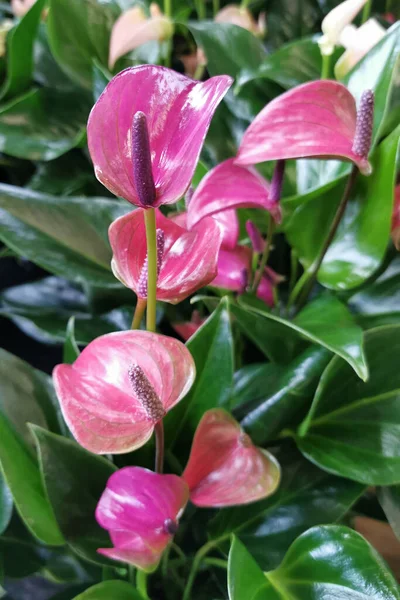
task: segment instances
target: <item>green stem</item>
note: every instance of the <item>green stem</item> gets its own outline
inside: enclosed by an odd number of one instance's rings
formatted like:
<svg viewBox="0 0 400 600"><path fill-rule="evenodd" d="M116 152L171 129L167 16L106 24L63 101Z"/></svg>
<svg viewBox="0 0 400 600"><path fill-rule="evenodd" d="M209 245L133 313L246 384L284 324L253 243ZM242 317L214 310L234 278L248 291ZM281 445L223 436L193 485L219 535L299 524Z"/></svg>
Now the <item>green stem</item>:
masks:
<svg viewBox="0 0 400 600"><path fill-rule="evenodd" d="M162 473L164 464L164 427L162 419L156 424L154 429L155 433L156 452L155 463L155 473Z"/></svg>
<svg viewBox="0 0 400 600"><path fill-rule="evenodd" d="M362 18L361 22L362 24L366 22L369 18L371 13L372 4L372 0L367 0L366 4L364 6L362 14Z"/></svg>
<svg viewBox="0 0 400 600"><path fill-rule="evenodd" d="M135 576L136 570L134 566L132 565L128 565L128 578L129 582L133 585L135 585Z"/></svg>
<svg viewBox="0 0 400 600"><path fill-rule="evenodd" d="M227 570L228 566L228 561L222 559L211 557L210 558L206 557L205 559L204 557L204 563L211 566L214 566Z"/></svg>
<svg viewBox="0 0 400 600"><path fill-rule="evenodd" d="M202 78L204 74L205 69L205 65L203 64L198 64L195 71L193 78L195 80L196 80L200 81Z"/></svg>
<svg viewBox="0 0 400 600"><path fill-rule="evenodd" d="M386 13L390 13L391 12L392 4L392 0L386 0L385 11Z"/></svg>
<svg viewBox="0 0 400 600"><path fill-rule="evenodd" d="M356 165L354 165L349 176L342 198L340 202L324 243L317 259L310 268L305 279L306 272L300 280L304 279L304 287L300 290L298 302L298 308L301 308L306 302L310 293L319 270L326 254L335 236L340 223L345 211L353 187L358 173L358 169Z"/></svg>
<svg viewBox="0 0 400 600"><path fill-rule="evenodd" d="M182 600L189 600L190 598L192 588L199 568L201 563L204 558L215 546L217 542L215 541L210 541L202 546L195 555L183 595Z"/></svg>
<svg viewBox="0 0 400 600"><path fill-rule="evenodd" d="M296 282L298 270L298 260L296 251L293 247L291 250L291 262L290 273L289 290L289 294L291 294Z"/></svg>
<svg viewBox="0 0 400 600"><path fill-rule="evenodd" d="M218 0L213 0L213 10L214 18L219 11L220 7L220 1Z"/></svg>
<svg viewBox="0 0 400 600"><path fill-rule="evenodd" d="M330 74L330 72L331 54L324 54L323 52L322 57L322 64L321 75L321 79L328 79Z"/></svg>
<svg viewBox="0 0 400 600"><path fill-rule="evenodd" d="M240 3L240 7L243 9L246 9L250 3L252 1L250 0L242 0L241 5Z"/></svg>
<svg viewBox="0 0 400 600"><path fill-rule="evenodd" d="M272 245L272 240L274 232L275 226L275 221L270 215L269 220L268 229L266 242L259 269L255 275L253 284L252 289L253 293L256 293L266 267L270 253Z"/></svg>
<svg viewBox="0 0 400 600"><path fill-rule="evenodd" d="M144 211L147 245L148 273L147 300L147 321L146 319L147 330L154 333L156 329L156 302L157 280L157 252L156 229L156 225L155 212L154 208L149 208Z"/></svg>
<svg viewBox="0 0 400 600"><path fill-rule="evenodd" d="M147 302L146 300L138 297L137 302L134 313L131 326L131 329L139 329L146 308Z"/></svg>
<svg viewBox="0 0 400 600"><path fill-rule="evenodd" d="M172 16L172 0L164 0L164 15L169 18L173 17Z"/></svg>
<svg viewBox="0 0 400 600"><path fill-rule="evenodd" d="M204 20L206 17L205 1L203 0L196 0L195 4L196 8L197 16L198 14L198 20Z"/></svg>
<svg viewBox="0 0 400 600"><path fill-rule="evenodd" d="M136 582L136 586L137 590L143 598L145 600L149 600L149 597L147 591L147 574L143 571L139 569L137 571Z"/></svg>

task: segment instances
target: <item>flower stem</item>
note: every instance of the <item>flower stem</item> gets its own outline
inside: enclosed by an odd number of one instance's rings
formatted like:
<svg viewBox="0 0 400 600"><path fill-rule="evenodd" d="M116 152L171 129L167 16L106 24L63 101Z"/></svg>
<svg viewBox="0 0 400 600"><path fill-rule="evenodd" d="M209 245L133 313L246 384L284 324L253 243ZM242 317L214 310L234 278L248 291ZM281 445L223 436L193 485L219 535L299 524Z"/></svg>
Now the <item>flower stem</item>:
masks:
<svg viewBox="0 0 400 600"><path fill-rule="evenodd" d="M173 17L172 16L172 0L164 0L164 15L169 18Z"/></svg>
<svg viewBox="0 0 400 600"><path fill-rule="evenodd" d="M330 72L331 54L326 54L322 53L322 64L321 75L321 79L328 79L329 77Z"/></svg>
<svg viewBox="0 0 400 600"><path fill-rule="evenodd" d="M134 313L131 326L131 329L139 329L144 314L145 308L146 310L147 301L144 299L138 297L137 302Z"/></svg>
<svg viewBox="0 0 400 600"><path fill-rule="evenodd" d="M371 13L372 1L373 0L367 0L366 4L364 6L362 15L361 24L365 23L369 18Z"/></svg>
<svg viewBox="0 0 400 600"><path fill-rule="evenodd" d="M302 307L306 302L325 256L334 238L346 208L353 187L358 173L358 169L356 165L354 165L350 174L342 197L327 236L317 259L311 267L311 270L306 272L299 281L301 281L304 277L304 286L299 291L298 308Z"/></svg>
<svg viewBox="0 0 400 600"><path fill-rule="evenodd" d="M183 595L182 600L189 600L194 581L201 563L206 555L211 551L216 544L216 541L210 541L205 544L199 549L194 558L192 565Z"/></svg>
<svg viewBox="0 0 400 600"><path fill-rule="evenodd" d="M149 208L144 211L144 215L146 231L147 247L148 269L147 303L147 308L146 323L148 331L155 332L156 328L156 301L157 279L157 253L156 230L156 225L155 212L154 208Z"/></svg>
<svg viewBox="0 0 400 600"><path fill-rule="evenodd" d="M137 590L143 598L145 600L149 600L149 597L147 593L147 574L143 571L139 569L137 571L136 582L136 586Z"/></svg>
<svg viewBox="0 0 400 600"><path fill-rule="evenodd" d="M218 12L220 8L220 1L218 0L213 0L213 10L214 18Z"/></svg>
<svg viewBox="0 0 400 600"><path fill-rule="evenodd" d="M196 0L195 4L196 10L198 16L198 20L203 20L206 18L205 1L203 0Z"/></svg>
<svg viewBox="0 0 400 600"><path fill-rule="evenodd" d="M247 8L251 1L252 0L242 0L241 5L240 3L240 8L245 9Z"/></svg>
<svg viewBox="0 0 400 600"><path fill-rule="evenodd" d="M253 284L252 289L253 293L256 293L260 283L266 267L270 253L272 245L272 240L274 232L275 226L275 222L271 215L269 217L269 221L268 228L267 237L259 269L255 275Z"/></svg>
<svg viewBox="0 0 400 600"><path fill-rule="evenodd" d="M154 429L155 433L156 452L155 463L155 469L156 473L162 473L164 464L164 427L162 419L156 424Z"/></svg>

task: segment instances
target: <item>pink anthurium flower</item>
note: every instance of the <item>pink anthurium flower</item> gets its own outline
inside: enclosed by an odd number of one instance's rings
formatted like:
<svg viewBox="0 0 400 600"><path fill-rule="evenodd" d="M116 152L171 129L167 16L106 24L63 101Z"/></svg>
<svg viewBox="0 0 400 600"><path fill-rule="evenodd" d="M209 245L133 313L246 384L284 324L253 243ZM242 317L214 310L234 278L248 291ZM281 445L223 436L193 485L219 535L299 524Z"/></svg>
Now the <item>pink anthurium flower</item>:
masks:
<svg viewBox="0 0 400 600"><path fill-rule="evenodd" d="M397 250L400 250L400 185L397 185L394 192L394 202L392 218L391 234L393 242Z"/></svg>
<svg viewBox="0 0 400 600"><path fill-rule="evenodd" d="M76 439L84 448L96 454L125 453L139 448L149 440L156 424L189 392L195 377L195 365L190 353L181 342L173 338L148 332L135 330L107 334L96 339L87 346L72 365L64 364L56 366L53 372L53 379L63 415L69 428Z"/></svg>
<svg viewBox="0 0 400 600"><path fill-rule="evenodd" d="M169 39L173 34L173 25L170 19L163 15L160 9L156 3L151 3L149 8L150 12L150 18L147 18L145 12L140 6L135 6L122 13L115 23L112 30L111 35L109 53L109 68L112 69L118 59L129 52L150 41L163 41Z"/></svg>
<svg viewBox="0 0 400 600"><path fill-rule="evenodd" d="M11 0L11 8L14 15L21 18L29 11L31 7L35 4L36 0Z"/></svg>
<svg viewBox="0 0 400 600"><path fill-rule="evenodd" d="M162 215L160 211L156 209L156 217L158 256L157 300L175 304L179 302L200 288L210 283L217 273L217 263L222 234L218 225L212 218L203 219L196 227L189 231ZM124 285L135 291L139 298L147 298L147 253L146 236L143 209L138 209L113 221L109 229L109 239L113 251L112 268L115 275Z"/></svg>
<svg viewBox="0 0 400 600"><path fill-rule="evenodd" d="M163 552L178 529L178 522L188 500L189 495L188 486L182 478L175 475L167 475L157 474L141 467L125 467L112 474L96 508L96 518L101 527L109 532L114 548L98 548L99 553L113 559L126 562L148 572L155 570Z"/></svg>
<svg viewBox="0 0 400 600"><path fill-rule="evenodd" d="M194 310L192 314L191 320L186 322L180 322L170 323L173 328L184 341L187 341L201 326L207 319L202 317L201 316L198 310Z"/></svg>
<svg viewBox="0 0 400 600"><path fill-rule="evenodd" d="M225 411L221 409L212 409L205 413L196 430L188 463L182 476L189 486L190 494L190 499L195 505L205 507L219 507L246 504L268 497L276 491L280 481L280 467L274 456L265 450L255 447L247 434L243 431L238 423Z"/></svg>
<svg viewBox="0 0 400 600"><path fill-rule="evenodd" d="M227 249L232 249L236 247L239 236L239 221L235 209L229 209L227 210L221 210L221 212L213 213L213 218L218 224L222 233L222 238L221 247ZM188 228L188 214L185 210L185 212L174 214L171 218L174 222L184 228Z"/></svg>
<svg viewBox="0 0 400 600"><path fill-rule="evenodd" d="M113 193L124 198L133 204L146 207L173 203L183 197L191 182L202 145L214 112L232 83L232 79L227 76L212 77L205 82L194 81L172 70L159 66L143 65L123 70L111 80L91 111L88 123L88 144L96 175L100 182ZM144 175L138 171L149 166L150 170L145 181L146 187L153 186L152 193L145 194L142 188L137 188Z"/></svg>
<svg viewBox="0 0 400 600"><path fill-rule="evenodd" d="M274 209L274 204L269 197L269 183L252 167L242 167L235 164L236 159L232 158L221 163L207 173L196 189L189 203L187 213L187 221L189 229L201 221L204 217L213 216L220 220L224 219L232 221L232 213L227 216L226 212L241 208L258 208L266 210ZM234 248L237 244L239 228L237 220L233 229L230 222L224 228L226 232L224 236L224 247ZM228 244L227 236L231 231L231 237Z"/></svg>
<svg viewBox="0 0 400 600"><path fill-rule="evenodd" d="M360 130L365 128L365 105L361 100L358 117L354 98L343 84L329 80L318 80L298 86L273 100L260 112L245 132L237 154L236 164L247 165L273 160L317 157L321 158L346 160L355 163L363 174L371 174L371 168L368 158L369 146L358 143ZM373 100L370 112L373 120ZM370 124L372 129L372 119Z"/></svg>
<svg viewBox="0 0 400 600"><path fill-rule="evenodd" d="M266 26L265 13L261 13L257 22L250 11L246 8L233 4L229 4L221 9L215 16L215 21L221 23L230 23L246 29L257 36L263 36L266 30Z"/></svg>

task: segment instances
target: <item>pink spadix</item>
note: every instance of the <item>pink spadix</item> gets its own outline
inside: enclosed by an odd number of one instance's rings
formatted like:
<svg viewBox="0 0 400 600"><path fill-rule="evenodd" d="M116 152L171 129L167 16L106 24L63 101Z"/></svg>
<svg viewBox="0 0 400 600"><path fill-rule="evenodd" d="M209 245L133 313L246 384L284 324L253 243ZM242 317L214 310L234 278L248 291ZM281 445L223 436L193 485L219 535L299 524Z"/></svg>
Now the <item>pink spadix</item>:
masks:
<svg viewBox="0 0 400 600"><path fill-rule="evenodd" d="M262 499L272 494L277 489L280 479L280 467L274 456L265 450L255 447L250 438L231 415L222 409L212 409L205 413L196 430L188 463L183 474L184 479L189 487L191 500L196 506L211 507L219 507L246 504Z"/></svg>
<svg viewBox="0 0 400 600"><path fill-rule="evenodd" d="M148 257L146 253L146 257L144 261L143 266L140 273L138 284L138 296L142 298L147 298L148 274ZM161 267L164 254L165 242L165 237L164 233L162 229L157 229L156 232L157 258L157 278L159 274Z"/></svg>
<svg viewBox="0 0 400 600"><path fill-rule="evenodd" d="M132 564L138 568L150 572L156 568L163 552L178 529L178 523L189 496L187 484L182 478L174 475L161 475L139 467L125 467L114 473L109 479L96 509L96 519L101 526L109 532L114 548L102 548L97 551L110 558Z"/></svg>

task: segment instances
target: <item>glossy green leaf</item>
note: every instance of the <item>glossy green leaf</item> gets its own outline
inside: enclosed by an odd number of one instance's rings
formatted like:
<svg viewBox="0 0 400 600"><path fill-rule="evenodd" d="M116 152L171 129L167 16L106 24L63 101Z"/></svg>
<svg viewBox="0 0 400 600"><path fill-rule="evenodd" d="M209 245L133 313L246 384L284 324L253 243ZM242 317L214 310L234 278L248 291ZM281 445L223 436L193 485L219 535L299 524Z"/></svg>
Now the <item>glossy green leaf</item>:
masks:
<svg viewBox="0 0 400 600"><path fill-rule="evenodd" d="M7 527L11 518L12 513L13 503L12 496L8 487L6 484L4 479L0 473L0 536Z"/></svg>
<svg viewBox="0 0 400 600"><path fill-rule="evenodd" d="M241 420L241 424L256 444L261 445L274 438L284 428L294 428L304 416L310 405L320 376L330 360L330 353L323 348L313 346L302 353L288 365L283 366L270 363L263 368L257 376L252 375L251 381L246 386L246 396L248 401L234 411L236 417Z"/></svg>
<svg viewBox="0 0 400 600"><path fill-rule="evenodd" d="M48 497L60 528L65 538L69 544L78 555L90 561L102 564L110 564L109 560L96 553L97 548L110 546L109 536L97 523L94 515L96 506L110 476L114 472L115 468L111 462L102 457L89 453L73 441L51 433L35 425L32 430L36 440L38 449L40 466Z"/></svg>
<svg viewBox="0 0 400 600"><path fill-rule="evenodd" d="M323 14L316 0L269 0L266 15L267 20L268 44L275 48L279 47L286 42L306 36L315 31L321 21Z"/></svg>
<svg viewBox="0 0 400 600"><path fill-rule="evenodd" d="M378 495L379 501L396 536L400 539L400 485L395 485L397 486L384 487L378 488Z"/></svg>
<svg viewBox="0 0 400 600"><path fill-rule="evenodd" d="M372 160L374 170L371 176L365 177L359 175L337 233L326 254L318 273L318 280L327 287L339 290L351 289L358 286L374 273L383 260L390 234L396 159L400 131L398 127L377 149ZM305 269L311 269L321 250L343 193L344 185L340 184L324 193L298 205L284 227L289 242L295 249ZM309 225L318 222L318 229Z"/></svg>
<svg viewBox="0 0 400 600"><path fill-rule="evenodd" d="M243 542L264 570L276 568L283 558L287 550L296 537L312 526L336 521L346 514L366 488L360 484L330 475L318 469L303 458L291 444L283 444L278 452L274 452L280 463L282 471L282 479L279 489L272 497L247 506L241 506L220 510L210 524L209 533L212 540L225 544L232 532Z"/></svg>
<svg viewBox="0 0 400 600"><path fill-rule="evenodd" d="M112 600L143 600L143 598L130 583L117 580L113 581L112 580L103 582L92 587L75 597L75 600L110 600L112 597Z"/></svg>
<svg viewBox="0 0 400 600"><path fill-rule="evenodd" d="M0 384L0 463L5 482L10 490L19 513L27 526L36 537L51 545L63 544L63 540L46 497L36 460L31 447L32 443L26 423L33 422L59 431L58 418L54 405L54 398L49 378L41 372L35 370L23 361L1 349L0 354L0 367L1 371Z"/></svg>
<svg viewBox="0 0 400 600"><path fill-rule="evenodd" d="M363 334L361 329L355 322L345 305L332 295L322 295L311 302L299 312L293 320L284 319L273 314L262 307L262 303L256 298L249 296L244 296L240 303L265 321L264 337L269 339L270 346L279 344L279 330L285 337L285 328L293 331L297 336L319 345L344 358L352 367L361 379L365 380L368 376L368 371L363 352ZM268 327L267 320L274 321L273 337L267 335ZM258 330L262 331L261 321Z"/></svg>
<svg viewBox="0 0 400 600"><path fill-rule="evenodd" d="M173 410L169 412L165 420L167 440L171 446L179 438L180 444L184 437L190 444L194 432L204 412L215 407L228 406L233 379L233 339L231 330L229 304L224 298L219 306L202 326L188 342L187 347L193 356L196 366L196 379L189 393Z"/></svg>
<svg viewBox="0 0 400 600"><path fill-rule="evenodd" d="M111 250L108 242L107 231L111 221L130 210L125 204L112 199L75 197L64 198L51 196L4 184L0 184L0 234L0 239L14 251L52 272L78 282L88 282L94 285L113 286L118 285L110 270Z"/></svg>
<svg viewBox="0 0 400 600"><path fill-rule="evenodd" d="M114 0L88 0L84 2L80 0L49 0L49 6L50 10L47 22L50 45L54 56L61 67L69 77L84 87L91 89L93 61L97 60L102 66L107 66L110 34L112 26L121 11Z"/></svg>
<svg viewBox="0 0 400 600"><path fill-rule="evenodd" d="M351 529L341 526L322 526L313 528L303 534L293 543L280 566L273 571L263 574L244 546L237 540L233 541L229 559L229 569L228 576L230 600L289 600L323 600L327 599L366 600L372 598L376 600L397 600L400 596L400 588L382 558L363 537ZM242 573L241 563L245 568ZM262 585L262 575L265 583ZM246 584L248 591L246 595Z"/></svg>
<svg viewBox="0 0 400 600"><path fill-rule="evenodd" d="M28 88L32 81L32 77L34 64L33 55L33 47L45 1L46 0L37 0L32 7L23 17L20 21L10 32L7 37L7 75L4 83L0 90L0 99L10 98L22 93Z"/></svg>
<svg viewBox="0 0 400 600"><path fill-rule="evenodd" d="M71 316L68 321L66 332L66 336L63 348L63 363L72 364L78 357L80 353L75 337L75 317Z"/></svg>
<svg viewBox="0 0 400 600"><path fill-rule="evenodd" d="M365 335L365 352L370 370L369 380L365 383L361 383L346 363L339 358L335 357L325 371L318 386L311 409L299 431L300 436L297 441L300 449L307 458L325 470L370 485L392 485L400 482L400 449L399 445L400 419L400 373L397 362L397 346L400 351L400 326L386 326L367 331Z"/></svg>
<svg viewBox="0 0 400 600"><path fill-rule="evenodd" d="M53 160L80 144L84 138L86 122L90 106L85 95L81 96L73 92L59 91L55 89L43 88L30 91L25 95L10 102L0 110L0 151L9 155L34 161L41 160Z"/></svg>
<svg viewBox="0 0 400 600"><path fill-rule="evenodd" d="M23 578L38 572L45 566L45 559L41 548L30 543L10 537L7 535L0 537L0 560L3 565L4 575L9 578L18 579Z"/></svg>
<svg viewBox="0 0 400 600"><path fill-rule="evenodd" d="M101 312L102 307L92 307L85 294L79 286L57 277L47 277L41 280L8 288L0 294L0 315L10 318L18 327L28 335L42 342L49 343L64 343L66 336L66 330L68 322L71 317L75 317L75 337L78 344L86 345L97 337L116 330L125 330L130 328L133 310L131 306L113 309L106 312ZM117 292L121 290L112 288L113 304L117 297ZM130 301L131 291L127 290L127 298L121 298L122 302ZM125 288L121 289L125 297Z"/></svg>

